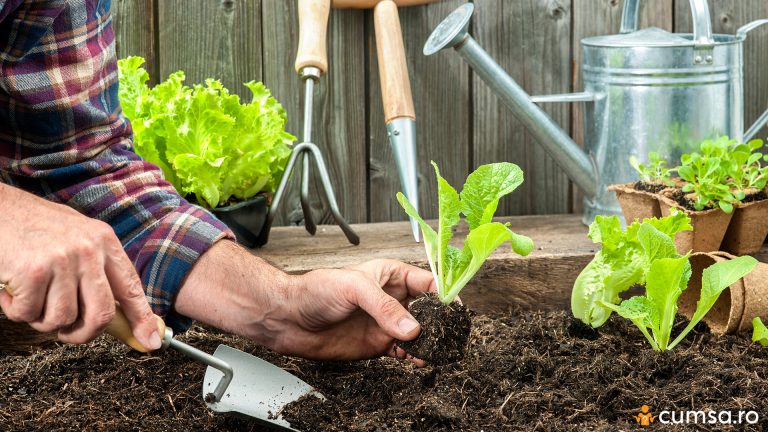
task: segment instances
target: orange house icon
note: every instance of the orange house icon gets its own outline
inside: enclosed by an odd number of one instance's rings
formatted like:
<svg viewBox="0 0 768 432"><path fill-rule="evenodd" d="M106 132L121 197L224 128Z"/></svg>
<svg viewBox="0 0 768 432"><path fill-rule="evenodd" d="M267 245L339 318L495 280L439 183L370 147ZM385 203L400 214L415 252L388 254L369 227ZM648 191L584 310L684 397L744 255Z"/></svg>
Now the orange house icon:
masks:
<svg viewBox="0 0 768 432"><path fill-rule="evenodd" d="M649 426L655 421L656 417L652 415L649 411L649 407L647 405L643 405L639 414L634 417L638 424L642 426Z"/></svg>

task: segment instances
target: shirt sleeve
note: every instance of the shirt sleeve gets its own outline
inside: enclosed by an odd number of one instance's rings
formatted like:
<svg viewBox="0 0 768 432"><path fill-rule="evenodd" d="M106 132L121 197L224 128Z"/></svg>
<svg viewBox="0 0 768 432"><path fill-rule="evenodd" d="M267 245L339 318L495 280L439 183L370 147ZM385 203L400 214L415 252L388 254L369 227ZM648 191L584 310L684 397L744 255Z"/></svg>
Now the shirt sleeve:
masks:
<svg viewBox="0 0 768 432"><path fill-rule="evenodd" d="M26 0L0 20L0 165L0 179L6 183L74 208L83 214L110 223L143 281L149 302L156 314L166 317L166 323L179 332L187 328L191 321L172 312L172 304L184 279L198 258L218 240L234 238L233 234L208 211L184 201L163 178L160 169L142 160L133 150L131 126L122 114L117 97L118 80L111 17L105 7L109 2L85 1L79 2Z"/></svg>

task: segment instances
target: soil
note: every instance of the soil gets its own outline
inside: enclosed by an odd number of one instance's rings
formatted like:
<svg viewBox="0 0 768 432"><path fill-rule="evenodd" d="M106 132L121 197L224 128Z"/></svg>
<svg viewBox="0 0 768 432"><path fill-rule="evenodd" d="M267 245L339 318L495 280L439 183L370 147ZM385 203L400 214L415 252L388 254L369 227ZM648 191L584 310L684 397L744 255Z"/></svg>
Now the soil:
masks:
<svg viewBox="0 0 768 432"><path fill-rule="evenodd" d="M397 345L413 356L436 365L446 365L464 359L471 328L471 318L469 310L457 301L445 306L439 299L436 294L429 294L419 298L409 305L409 311L421 325L422 329L418 337L410 341L398 341Z"/></svg>
<svg viewBox="0 0 768 432"><path fill-rule="evenodd" d="M179 339L212 353L218 343L225 343L280 365L316 387L329 398L324 403L315 398L284 413L299 430L310 431L499 431L642 430L633 418L645 404L655 416L663 410L753 410L761 416L758 425L735 425L731 430L768 430L768 349L750 342L749 335L715 337L701 324L673 351L662 355L652 351L638 330L628 322L614 315L598 333L571 320L565 312L535 312L494 318L474 316L467 355L462 361L444 366L416 367L406 362L390 358L356 362L324 363L281 357L242 339L195 327ZM160 355L140 355L105 337L87 346L62 345L30 355L0 354L0 431L255 431L264 429L252 422L213 413L205 408L200 392L205 368L170 350ZM720 426L700 425L701 430L729 430ZM665 425L662 430L697 430ZM681 318L673 335L685 325Z"/></svg>
<svg viewBox="0 0 768 432"><path fill-rule="evenodd" d="M671 198L681 206L685 209L690 211L700 211L695 208L695 201L690 198L690 194L685 193L679 189L675 189L671 194ZM710 210L714 207L708 206L701 210L702 211Z"/></svg>
<svg viewBox="0 0 768 432"><path fill-rule="evenodd" d="M746 203L768 199L768 197L763 190L761 190L747 194L743 200L741 200L742 203Z"/></svg>
<svg viewBox="0 0 768 432"><path fill-rule="evenodd" d="M639 181L634 184L634 189L639 191L643 191L651 193L658 193L665 189L669 188L669 186L663 183L652 183L641 181Z"/></svg>

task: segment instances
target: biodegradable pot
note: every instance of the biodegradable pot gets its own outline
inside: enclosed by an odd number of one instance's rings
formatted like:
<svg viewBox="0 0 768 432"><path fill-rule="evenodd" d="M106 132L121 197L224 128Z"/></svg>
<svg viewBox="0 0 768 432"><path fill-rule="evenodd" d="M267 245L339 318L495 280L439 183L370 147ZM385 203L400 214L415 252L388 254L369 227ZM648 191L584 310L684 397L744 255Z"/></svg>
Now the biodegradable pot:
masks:
<svg viewBox="0 0 768 432"><path fill-rule="evenodd" d="M737 255L745 255L755 253L759 251L768 233L768 199L739 204L734 209L733 215L721 246L721 250Z"/></svg>
<svg viewBox="0 0 768 432"><path fill-rule="evenodd" d="M271 199L267 194L259 194L248 200L211 210L213 214L228 226L234 233L238 242L244 246L250 248L260 247L267 243L270 226L266 223Z"/></svg>
<svg viewBox="0 0 768 432"><path fill-rule="evenodd" d="M722 292L715 304L703 320L709 327L713 333L722 334L748 331L752 329L752 319L757 316L768 320L768 264L758 263L754 270ZM735 258L735 256L724 252L714 252L712 253L695 253L691 256L692 274L688 288L681 294L679 311L690 319L695 311L697 302L700 296L702 274L704 269L715 263Z"/></svg>
<svg viewBox="0 0 768 432"><path fill-rule="evenodd" d="M686 213L690 217L693 231L684 231L676 234L675 241L677 249L680 254L685 254L690 251L697 252L705 252L718 251L728 228L733 213L727 214L718 208L709 210L699 211L691 211L683 207L672 198L670 190L659 193L659 202L662 216L669 216L671 208L675 208Z"/></svg>
<svg viewBox="0 0 768 432"><path fill-rule="evenodd" d="M634 189L635 182L630 183L609 185L608 190L615 193L621 207L626 223L630 224L636 219L641 220L645 218L657 217L661 217L661 211L658 199L658 194Z"/></svg>

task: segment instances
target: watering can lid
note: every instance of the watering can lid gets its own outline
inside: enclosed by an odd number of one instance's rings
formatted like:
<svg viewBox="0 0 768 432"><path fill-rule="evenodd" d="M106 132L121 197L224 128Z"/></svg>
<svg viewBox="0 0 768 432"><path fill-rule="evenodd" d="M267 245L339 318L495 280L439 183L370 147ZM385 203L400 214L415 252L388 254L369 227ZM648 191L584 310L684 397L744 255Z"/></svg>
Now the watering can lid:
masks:
<svg viewBox="0 0 768 432"><path fill-rule="evenodd" d="M682 46L689 46L693 45L692 39L681 36L656 27L651 27L630 33L591 37L582 40L582 44L593 46L616 47L659 47Z"/></svg>

